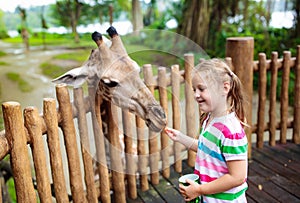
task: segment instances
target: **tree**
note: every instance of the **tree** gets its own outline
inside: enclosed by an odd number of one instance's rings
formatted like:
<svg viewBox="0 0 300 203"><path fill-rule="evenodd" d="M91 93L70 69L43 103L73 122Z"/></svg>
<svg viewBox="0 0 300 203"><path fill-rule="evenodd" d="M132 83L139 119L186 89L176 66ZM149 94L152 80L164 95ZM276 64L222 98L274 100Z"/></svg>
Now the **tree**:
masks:
<svg viewBox="0 0 300 203"><path fill-rule="evenodd" d="M179 25L177 31L178 33L183 35L187 37L201 46L201 47L206 48L207 46L208 33L211 13L212 8L211 7L211 0L185 0L184 4L182 21L179 22Z"/></svg>
<svg viewBox="0 0 300 203"><path fill-rule="evenodd" d="M7 31L7 29L4 22L3 17L3 13L1 9L0 12L0 39L5 38L9 37L8 36Z"/></svg>
<svg viewBox="0 0 300 203"><path fill-rule="evenodd" d="M133 31L138 31L142 29L143 27L143 19L142 15L141 8L139 0L132 0L132 17Z"/></svg>
<svg viewBox="0 0 300 203"><path fill-rule="evenodd" d="M21 24L20 29L19 31L23 40L24 46L25 44L26 51L29 51L29 34L26 20L27 16L26 10L24 8L18 7L17 8L18 12L19 11L20 18L21 16Z"/></svg>
<svg viewBox="0 0 300 203"><path fill-rule="evenodd" d="M179 23L178 32L188 37L192 40L199 44L201 47L205 48L209 47L213 48L215 39L217 34L221 31L223 22L228 20L230 17L233 18L240 15L247 18L247 7L249 0L230 0L226 1L220 0L200 0L202 1L194 0L185 0L184 2L183 15L182 19Z"/></svg>
<svg viewBox="0 0 300 203"><path fill-rule="evenodd" d="M62 1L57 0L56 4L56 8L59 15L59 19L61 24L71 28L74 36L75 43L79 43L79 36L77 30L77 25L79 21L81 14L82 7L84 4L78 0L60 0Z"/></svg>

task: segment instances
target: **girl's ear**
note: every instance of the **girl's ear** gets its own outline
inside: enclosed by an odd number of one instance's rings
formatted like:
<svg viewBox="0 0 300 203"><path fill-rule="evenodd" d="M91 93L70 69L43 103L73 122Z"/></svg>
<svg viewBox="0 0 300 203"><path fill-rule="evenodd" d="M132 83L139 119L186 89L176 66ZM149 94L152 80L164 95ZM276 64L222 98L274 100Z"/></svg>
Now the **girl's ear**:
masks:
<svg viewBox="0 0 300 203"><path fill-rule="evenodd" d="M227 95L229 93L230 89L230 83L231 82L227 81L223 83L224 87L223 85L224 89L224 93Z"/></svg>

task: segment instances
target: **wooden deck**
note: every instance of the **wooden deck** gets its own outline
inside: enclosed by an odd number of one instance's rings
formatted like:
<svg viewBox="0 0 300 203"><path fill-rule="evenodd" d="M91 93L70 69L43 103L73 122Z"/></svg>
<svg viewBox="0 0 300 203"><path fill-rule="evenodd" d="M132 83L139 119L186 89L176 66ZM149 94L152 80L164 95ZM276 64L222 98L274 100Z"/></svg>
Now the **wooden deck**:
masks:
<svg viewBox="0 0 300 203"><path fill-rule="evenodd" d="M274 203L278 202L287 203L293 203L300 202L300 145L289 143L288 144L271 147L265 144L263 149L252 148L252 160L249 161L248 183L249 187L247 191L247 199L249 203L255 202L260 203ZM174 172L173 168L171 168L171 175L169 179L161 178L159 185L150 185L150 190L144 192L138 191L138 198L135 200L128 199L127 202L132 203L139 203L143 202L148 203L161 203L165 202L170 203L185 203L178 190L178 178L181 174ZM185 160L183 163L183 174L193 172L193 169L187 166Z"/></svg>

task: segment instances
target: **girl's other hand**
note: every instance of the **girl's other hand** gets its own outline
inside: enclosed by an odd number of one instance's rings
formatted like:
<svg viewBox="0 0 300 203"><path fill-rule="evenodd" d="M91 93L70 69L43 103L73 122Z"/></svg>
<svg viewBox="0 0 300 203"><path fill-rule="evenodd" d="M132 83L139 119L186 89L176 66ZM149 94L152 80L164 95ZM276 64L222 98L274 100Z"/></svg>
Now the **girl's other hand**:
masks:
<svg viewBox="0 0 300 203"><path fill-rule="evenodd" d="M179 187L181 195L184 197L185 201L190 201L201 195L200 193L199 195L199 188L198 188L200 185L192 180L188 179L187 178L186 183L190 184L187 186L185 186L181 184L179 184Z"/></svg>

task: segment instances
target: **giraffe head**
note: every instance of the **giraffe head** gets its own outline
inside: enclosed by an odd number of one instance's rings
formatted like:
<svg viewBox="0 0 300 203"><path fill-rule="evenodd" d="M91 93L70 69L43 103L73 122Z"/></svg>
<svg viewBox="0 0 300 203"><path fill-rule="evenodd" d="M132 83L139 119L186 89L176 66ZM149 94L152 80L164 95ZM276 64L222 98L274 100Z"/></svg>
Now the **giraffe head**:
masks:
<svg viewBox="0 0 300 203"><path fill-rule="evenodd" d="M92 38L98 46L98 48L91 51L91 53L88 59L81 67L73 69L53 80L56 83L64 83L76 87L80 87L86 80L89 86L98 87L98 91L106 100L110 101L121 108L126 109L140 117L145 121L150 130L157 132L161 131L166 125L166 117L162 108L153 96L142 80L139 75L140 68L136 62L129 57L124 47L120 37L114 27L110 27L107 31L111 39L109 41L96 31L92 34Z"/></svg>

